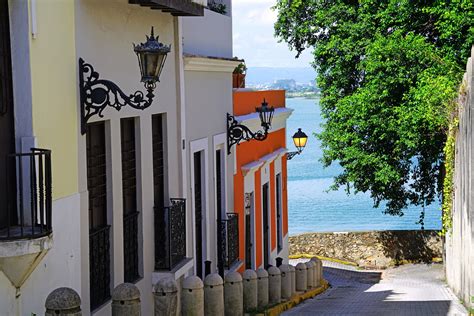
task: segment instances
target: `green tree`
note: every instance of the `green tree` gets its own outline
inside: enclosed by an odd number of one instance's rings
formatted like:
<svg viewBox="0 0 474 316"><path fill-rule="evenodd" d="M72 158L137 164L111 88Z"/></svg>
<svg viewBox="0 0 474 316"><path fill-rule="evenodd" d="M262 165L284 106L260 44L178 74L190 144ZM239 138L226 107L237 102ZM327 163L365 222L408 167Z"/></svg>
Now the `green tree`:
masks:
<svg viewBox="0 0 474 316"><path fill-rule="evenodd" d="M444 155L443 150L446 140L450 114L471 48L474 43L474 2L470 0L445 1L395 0L361 0L357 1L317 0L278 0L275 8L278 12L278 19L275 25L276 36L288 43L298 56L305 49L312 48L314 57L313 65L318 73L317 81L322 93L321 104L322 114L325 119L322 133L318 135L324 149L323 160L326 167L337 161L343 168L343 172L335 178L333 188L346 187L348 192L370 192L376 208L383 201L387 202L385 212L394 215L402 215L408 205L416 205L422 209L439 198L442 188ZM424 210L419 221L423 224Z"/></svg>

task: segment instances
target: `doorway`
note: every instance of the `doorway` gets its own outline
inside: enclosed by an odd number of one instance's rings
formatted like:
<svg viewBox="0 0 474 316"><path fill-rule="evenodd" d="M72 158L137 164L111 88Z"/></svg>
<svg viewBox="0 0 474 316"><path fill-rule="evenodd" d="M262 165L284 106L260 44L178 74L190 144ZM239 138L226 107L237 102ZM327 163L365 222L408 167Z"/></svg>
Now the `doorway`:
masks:
<svg viewBox="0 0 474 316"><path fill-rule="evenodd" d="M198 151L193 154L194 172L194 200L195 222L195 253L196 275L202 279L203 277L203 250L204 252L203 243L204 243L203 236L203 214L204 210L203 191L203 178L204 180L203 170L202 151Z"/></svg>
<svg viewBox="0 0 474 316"><path fill-rule="evenodd" d="M263 185L262 192L262 200L263 232L263 247L264 255L263 253L264 265L265 270L268 266L270 261L269 258L269 218L268 220L269 214L269 185L270 184L266 183Z"/></svg>

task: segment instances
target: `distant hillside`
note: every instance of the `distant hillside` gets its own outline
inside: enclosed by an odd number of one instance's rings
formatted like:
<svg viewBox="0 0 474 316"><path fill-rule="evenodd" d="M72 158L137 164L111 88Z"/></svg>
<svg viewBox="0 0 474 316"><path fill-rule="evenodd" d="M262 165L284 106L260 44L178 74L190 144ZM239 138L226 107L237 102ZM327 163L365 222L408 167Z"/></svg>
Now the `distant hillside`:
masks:
<svg viewBox="0 0 474 316"><path fill-rule="evenodd" d="M298 83L308 83L316 78L316 73L313 68L309 67L305 68L281 68L259 67L249 67L247 71L246 80L247 84L259 84L272 83L276 80L281 79L294 79Z"/></svg>

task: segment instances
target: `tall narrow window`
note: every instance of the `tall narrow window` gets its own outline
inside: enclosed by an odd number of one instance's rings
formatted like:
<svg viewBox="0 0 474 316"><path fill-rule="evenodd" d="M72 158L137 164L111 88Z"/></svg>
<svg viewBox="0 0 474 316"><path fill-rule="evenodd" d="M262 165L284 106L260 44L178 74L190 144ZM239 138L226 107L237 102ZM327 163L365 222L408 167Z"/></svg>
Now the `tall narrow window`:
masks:
<svg viewBox="0 0 474 316"><path fill-rule="evenodd" d="M201 160L202 151L194 152L194 195L195 217L195 234L196 246L195 250L196 270L196 275L202 279L203 273L203 236L202 223L204 214L203 213L202 186L202 181L203 177L202 170L202 158Z"/></svg>
<svg viewBox="0 0 474 316"><path fill-rule="evenodd" d="M15 171L10 172L6 172L7 159L7 155L14 153L15 149L14 142L14 115L12 89L11 57L8 1L0 1L0 169L0 206L0 230L8 226L17 224L16 220L17 216L15 205L16 197L14 191L10 188L16 188ZM10 203L10 208L4 207ZM10 191L10 196L7 195Z"/></svg>
<svg viewBox="0 0 474 316"><path fill-rule="evenodd" d="M125 282L132 283L139 279L139 267L138 238L138 217L139 213L137 207L136 151L135 132L135 123L134 118L121 119L121 143L122 165L122 179L123 201L123 219L124 271L124 278Z"/></svg>
<svg viewBox="0 0 474 316"><path fill-rule="evenodd" d="M161 115L152 115L152 145L153 167L153 186L154 194L155 226L155 270L165 269L169 269L168 250L168 245L166 233L164 198L164 156L163 133L163 124Z"/></svg>
<svg viewBox="0 0 474 316"><path fill-rule="evenodd" d="M270 241L269 236L270 232L269 221L269 184L265 183L262 188L262 200L263 232L263 242L264 258L263 256L264 262L264 268L266 269L270 263L270 250L269 243Z"/></svg>
<svg viewBox="0 0 474 316"><path fill-rule="evenodd" d="M276 199L277 231L277 248L279 253L282 249L283 242L282 229L282 212L281 191L281 174L277 174L276 179Z"/></svg>
<svg viewBox="0 0 474 316"><path fill-rule="evenodd" d="M110 227L107 220L107 189L106 166L105 127L104 122L88 124L86 144L87 150L87 183L89 199L89 229L90 289L91 311L95 309L110 299Z"/></svg>

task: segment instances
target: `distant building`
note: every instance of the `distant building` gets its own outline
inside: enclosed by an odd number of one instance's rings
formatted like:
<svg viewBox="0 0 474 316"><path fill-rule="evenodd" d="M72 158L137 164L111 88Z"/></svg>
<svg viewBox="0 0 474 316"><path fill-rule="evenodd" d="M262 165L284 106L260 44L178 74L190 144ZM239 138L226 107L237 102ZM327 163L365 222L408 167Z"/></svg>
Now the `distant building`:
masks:
<svg viewBox="0 0 474 316"><path fill-rule="evenodd" d="M293 90L297 88L296 87L297 85L295 80L293 79L277 79L279 80L275 80L272 86L273 89L289 90Z"/></svg>

